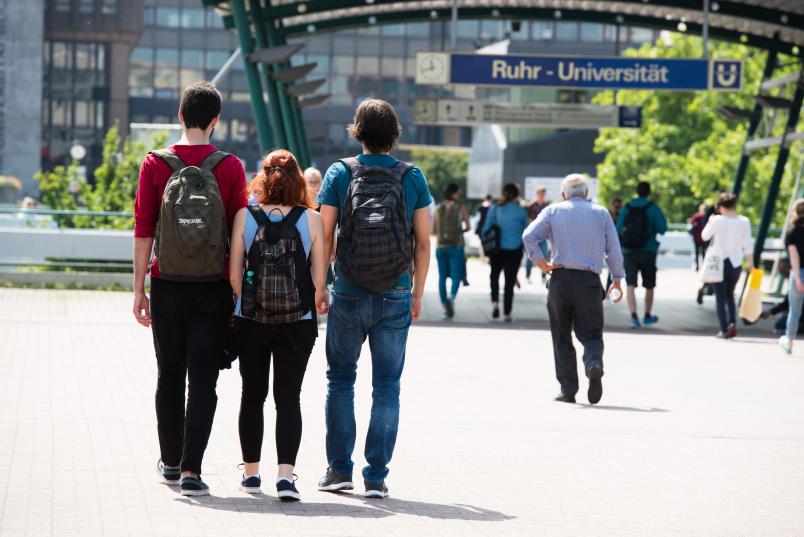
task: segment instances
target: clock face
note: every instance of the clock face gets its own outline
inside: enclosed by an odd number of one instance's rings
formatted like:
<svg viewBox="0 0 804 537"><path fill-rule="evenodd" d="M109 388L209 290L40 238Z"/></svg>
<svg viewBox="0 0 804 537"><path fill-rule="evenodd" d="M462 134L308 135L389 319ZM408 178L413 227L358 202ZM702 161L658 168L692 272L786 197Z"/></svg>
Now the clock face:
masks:
<svg viewBox="0 0 804 537"><path fill-rule="evenodd" d="M417 55L417 74L416 79L417 83L426 84L443 84L448 83L448 55L443 53L421 53Z"/></svg>
<svg viewBox="0 0 804 537"><path fill-rule="evenodd" d="M437 119L437 104L435 100L425 99L419 99L414 104L414 122L419 123L435 122Z"/></svg>

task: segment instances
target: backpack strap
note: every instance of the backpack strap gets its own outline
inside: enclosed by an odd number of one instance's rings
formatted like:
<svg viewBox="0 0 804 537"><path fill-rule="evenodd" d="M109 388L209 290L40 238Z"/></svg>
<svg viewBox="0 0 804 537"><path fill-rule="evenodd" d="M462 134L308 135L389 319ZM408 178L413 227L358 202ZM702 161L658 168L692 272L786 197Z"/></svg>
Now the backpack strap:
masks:
<svg viewBox="0 0 804 537"><path fill-rule="evenodd" d="M298 221L305 212L306 208L298 206L294 206L291 210L284 218L284 222L294 227Z"/></svg>
<svg viewBox="0 0 804 537"><path fill-rule="evenodd" d="M413 164L399 160L394 166L390 168L390 175L397 181L401 181L404 176L409 170L413 168Z"/></svg>
<svg viewBox="0 0 804 537"><path fill-rule="evenodd" d="M349 158L339 159L338 163L339 161L346 168L349 173L351 178L355 177L357 169L362 166L357 157L347 157Z"/></svg>
<svg viewBox="0 0 804 537"><path fill-rule="evenodd" d="M230 155L225 152L216 150L208 156L205 159L200 166L200 168L207 171L212 172L219 163L224 159Z"/></svg>
<svg viewBox="0 0 804 537"><path fill-rule="evenodd" d="M254 204L247 207L252 216L255 220L259 226L270 224L270 220L260 205Z"/></svg>
<svg viewBox="0 0 804 537"><path fill-rule="evenodd" d="M186 165L178 155L169 149L162 149L150 151L149 153L159 158L169 166L170 166L173 171L179 171L186 167Z"/></svg>

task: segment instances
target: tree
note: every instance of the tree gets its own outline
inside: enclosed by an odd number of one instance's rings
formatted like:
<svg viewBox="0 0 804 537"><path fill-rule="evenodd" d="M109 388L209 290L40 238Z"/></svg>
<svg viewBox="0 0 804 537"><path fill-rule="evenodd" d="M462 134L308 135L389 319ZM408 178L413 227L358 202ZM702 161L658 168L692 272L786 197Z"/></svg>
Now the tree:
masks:
<svg viewBox="0 0 804 537"><path fill-rule="evenodd" d="M411 156L412 161L423 171L427 179L431 192L437 200L441 200L444 187L450 183L457 183L463 192L466 193L466 181L468 170L468 154L462 151L450 150L441 150L417 148L412 151Z"/></svg>
<svg viewBox="0 0 804 537"><path fill-rule="evenodd" d="M120 152L121 142L118 128L115 124L106 134L102 151L102 162L94 172L94 185L79 181L75 162L67 166L59 166L51 171L40 171L35 177L39 183L41 202L54 209L70 210L83 209L94 211L132 212L137 186L140 165L150 147L163 147L168 137L166 133L156 133L151 142L132 142L130 138L124 141ZM112 216L102 217L62 217L59 222L67 227L129 229L133 228L133 218Z"/></svg>
<svg viewBox="0 0 804 537"><path fill-rule="evenodd" d="M710 41L710 54L715 58L734 58L744 60L744 90L740 92L699 92L631 91L619 93L618 105L642 105L643 125L641 129L603 129L595 143L596 152L605 153L604 161L597 168L600 197L606 201L618 195L626 199L634 195L637 182L643 179L652 183L655 200L665 211L670 222L683 222L696 210L699 203L713 201L718 191L731 189L745 138L747 122L731 122L716 113L718 106L725 105L751 109L755 105L752 96L756 94L766 56L764 51L740 45ZM752 155L740 199L740 211L758 224L772 174L778 147ZM701 38L672 34L670 38L627 51L623 55L642 57L701 57ZM788 162L779 203L789 200L795 175L802 158L793 151ZM612 104L613 92L607 91L597 94L592 101L598 104ZM784 127L784 120L779 120L767 135L779 135ZM774 224L779 225L786 215L778 204ZM778 77L795 69L795 65L776 70ZM783 59L780 64L791 63Z"/></svg>

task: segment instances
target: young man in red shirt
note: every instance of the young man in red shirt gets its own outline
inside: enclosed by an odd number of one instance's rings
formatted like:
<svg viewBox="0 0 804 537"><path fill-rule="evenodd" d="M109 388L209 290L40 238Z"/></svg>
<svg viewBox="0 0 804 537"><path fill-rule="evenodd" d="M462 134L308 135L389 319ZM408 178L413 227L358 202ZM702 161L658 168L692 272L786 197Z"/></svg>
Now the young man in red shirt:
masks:
<svg viewBox="0 0 804 537"><path fill-rule="evenodd" d="M141 325L152 328L158 370L156 409L161 457L158 463L158 470L165 484L180 485L182 495L195 496L209 494L209 489L201 479L201 463L211 430L217 401L216 384L225 344L227 326L233 311L232 290L228 280L227 262L217 281L178 281L174 278L160 278L159 259L151 257L165 187L175 170L166 160L152 153L143 160L135 203L134 256L134 316ZM221 95L215 87L207 82L199 82L185 89L181 98L178 117L184 128L181 140L168 148L186 166L201 166L205 159L218 150L209 141L219 120L221 109ZM228 154L213 168L229 231L236 212L246 205L246 176L241 160ZM151 278L150 298L146 295L144 285L149 266ZM188 400L185 408L185 378L189 380Z"/></svg>

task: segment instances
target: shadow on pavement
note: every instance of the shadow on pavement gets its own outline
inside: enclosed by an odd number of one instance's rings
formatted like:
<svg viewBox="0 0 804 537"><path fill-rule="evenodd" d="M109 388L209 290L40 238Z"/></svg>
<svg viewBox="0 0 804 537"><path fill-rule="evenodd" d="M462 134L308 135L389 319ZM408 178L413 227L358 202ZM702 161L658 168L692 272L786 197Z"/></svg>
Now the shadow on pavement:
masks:
<svg viewBox="0 0 804 537"><path fill-rule="evenodd" d="M593 409L617 411L660 413L670 412L668 411L670 410L656 407L635 407L627 406L605 405L594 405L582 403L576 403L578 407L581 407L585 409Z"/></svg>
<svg viewBox="0 0 804 537"><path fill-rule="evenodd" d="M436 519L448 519L474 521L503 521L517 518L499 512L465 504L443 504L413 501L394 498L380 499L367 499L355 494L341 493L337 495L345 500L358 501L362 504L351 503L281 502L274 497L263 494L246 497L221 497L211 496L190 498L182 497L174 500L185 504L217 510L239 512L251 512L292 516L311 517L322 516L331 517L336 516L355 518L382 518L400 514L426 517Z"/></svg>

